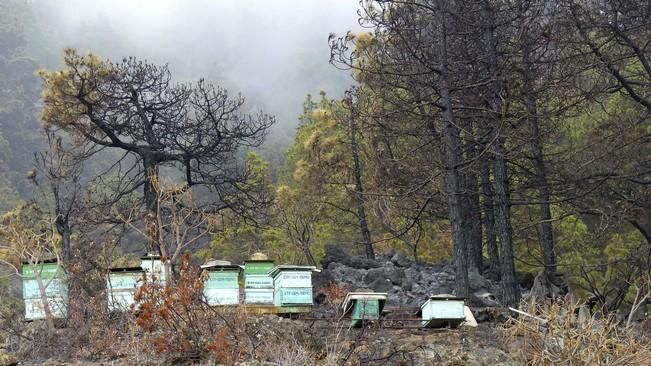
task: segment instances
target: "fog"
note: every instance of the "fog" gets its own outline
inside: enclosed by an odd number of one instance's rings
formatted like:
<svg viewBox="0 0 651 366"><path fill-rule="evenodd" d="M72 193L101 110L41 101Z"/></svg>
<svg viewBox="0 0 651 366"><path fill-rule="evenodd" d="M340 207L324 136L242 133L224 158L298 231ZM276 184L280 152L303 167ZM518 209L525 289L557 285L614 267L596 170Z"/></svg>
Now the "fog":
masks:
<svg viewBox="0 0 651 366"><path fill-rule="evenodd" d="M47 49L41 62L48 67L60 66L61 48L74 47L83 52L91 51L105 58L120 59L124 56L134 56L158 63L168 63L175 77L181 80L194 80L204 77L235 92L240 92L246 97L250 108L262 109L278 118L271 137L276 145L288 143L302 109L302 103L307 93L317 94L321 90L332 96L338 96L352 81L348 73L337 70L329 64L328 34L332 32L340 34L360 28L357 22L357 1L351 0L185 0L106 0L98 1L76 0L32 0L31 4L36 15L36 21L47 35Z"/></svg>

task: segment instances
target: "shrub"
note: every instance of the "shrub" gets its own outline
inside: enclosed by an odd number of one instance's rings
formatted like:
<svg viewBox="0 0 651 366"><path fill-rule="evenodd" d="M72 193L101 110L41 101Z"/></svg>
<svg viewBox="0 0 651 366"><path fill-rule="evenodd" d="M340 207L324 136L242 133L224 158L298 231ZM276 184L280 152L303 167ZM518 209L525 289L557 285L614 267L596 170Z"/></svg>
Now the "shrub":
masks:
<svg viewBox="0 0 651 366"><path fill-rule="evenodd" d="M632 327L621 326L615 316L599 319L596 315L583 317L578 317L579 309L575 303L557 303L542 305L532 303L529 307L531 314L509 318L504 329L506 336L515 342L524 342L524 347L518 347L517 358L525 364L534 366L541 365L638 365L647 364L651 358L651 343L647 337L640 337Z"/></svg>
<svg viewBox="0 0 651 366"><path fill-rule="evenodd" d="M181 259L178 269L178 277L172 286L163 286L160 282L144 279L143 283L134 296L135 302L133 311L136 315L135 324L143 334L143 341L146 346L142 351L155 353L167 359L194 359L211 360L221 364L232 364L251 351L242 346L246 337L245 333L240 327L239 311L216 310L207 305L203 299L203 276L200 270L192 266L189 255Z"/></svg>

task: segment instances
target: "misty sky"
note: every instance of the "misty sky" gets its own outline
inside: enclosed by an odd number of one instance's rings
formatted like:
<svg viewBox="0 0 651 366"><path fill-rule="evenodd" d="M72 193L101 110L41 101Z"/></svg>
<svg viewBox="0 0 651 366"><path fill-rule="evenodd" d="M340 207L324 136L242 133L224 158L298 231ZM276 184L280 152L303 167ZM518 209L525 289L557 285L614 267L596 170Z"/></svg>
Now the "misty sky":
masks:
<svg viewBox="0 0 651 366"><path fill-rule="evenodd" d="M336 96L352 82L348 73L337 70L328 64L329 52L327 41L329 33L343 34L348 30L359 30L357 11L358 3L353 0L103 0L31 0L39 21L50 36L49 46L57 50L69 46L96 53L105 58L119 59L124 56L143 57L158 63L169 63L175 77L186 80L195 80L200 77L205 77L234 91L241 91L254 108L262 108L278 117L277 133L288 136L292 134L306 94L324 90L330 95Z"/></svg>

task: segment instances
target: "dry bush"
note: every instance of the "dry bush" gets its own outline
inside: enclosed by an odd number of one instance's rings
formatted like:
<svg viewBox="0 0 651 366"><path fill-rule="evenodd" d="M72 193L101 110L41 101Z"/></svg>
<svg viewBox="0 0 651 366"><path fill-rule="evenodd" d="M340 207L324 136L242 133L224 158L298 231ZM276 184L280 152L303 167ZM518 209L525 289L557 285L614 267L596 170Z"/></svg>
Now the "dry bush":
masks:
<svg viewBox="0 0 651 366"><path fill-rule="evenodd" d="M517 356L523 363L534 366L541 365L647 365L651 359L651 343L647 337L641 337L630 327L621 326L615 317L601 318L590 316L579 320L577 304L573 303L544 305L534 304L528 306L531 316L522 315L510 318L505 325L504 333L513 343L524 342L524 347L518 347Z"/></svg>
<svg viewBox="0 0 651 366"><path fill-rule="evenodd" d="M336 307L339 307L345 298L349 290L348 285L344 284L339 284L331 282L321 288L322 293L325 295L326 300L326 304Z"/></svg>
<svg viewBox="0 0 651 366"><path fill-rule="evenodd" d="M251 350L247 334L242 327L243 322L239 310L217 310L207 305L202 299L204 279L199 269L191 265L190 256L184 256L180 262L177 279L173 285L163 286L158 282L145 280L134 296L135 301L134 308L136 328L142 333L143 351L152 353L168 361L199 360L208 360L223 364L232 364L243 358L250 358Z"/></svg>
<svg viewBox="0 0 651 366"><path fill-rule="evenodd" d="M313 365L317 364L317 355L315 351L305 344L290 335L291 336L281 340L273 341L268 341L260 347L260 351L259 353L262 358L274 364L286 366L298 366Z"/></svg>

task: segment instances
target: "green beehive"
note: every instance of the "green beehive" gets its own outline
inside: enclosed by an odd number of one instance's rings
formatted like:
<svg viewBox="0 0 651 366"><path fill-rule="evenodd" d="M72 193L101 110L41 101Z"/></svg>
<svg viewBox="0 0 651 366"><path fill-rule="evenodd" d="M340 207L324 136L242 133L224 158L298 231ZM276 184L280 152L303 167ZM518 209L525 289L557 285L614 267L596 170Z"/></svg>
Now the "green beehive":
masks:
<svg viewBox="0 0 651 366"><path fill-rule="evenodd" d="M23 263L21 270L23 278L23 297L25 309L25 320L37 320L46 318L45 306L44 301L48 306L52 316L56 318L62 318L66 316L67 300L67 288L65 282L65 274L62 267L58 264L56 260L47 260L39 263ZM39 280L45 291L45 298L43 298L40 289Z"/></svg>
<svg viewBox="0 0 651 366"><path fill-rule="evenodd" d="M422 326L430 328L442 327L443 326L456 327L462 323L465 319L464 306L464 299L448 295L434 295L421 306L422 322Z"/></svg>
<svg viewBox="0 0 651 366"><path fill-rule="evenodd" d="M237 265L231 265L230 262L222 261L213 261L200 266L209 273L205 283L203 292L207 303L212 306L223 305L235 305L239 304L240 293L239 286L239 278L241 267Z"/></svg>
<svg viewBox="0 0 651 366"><path fill-rule="evenodd" d="M387 297L387 293L363 292L349 292L346 296L342 305L344 315L349 315L351 318L351 325L354 327L359 327L366 323L366 322L379 319Z"/></svg>
<svg viewBox="0 0 651 366"><path fill-rule="evenodd" d="M134 296L144 272L141 267L126 267L124 268L114 268L110 269L107 281L107 292L108 310L112 312L117 311L128 311L134 303Z"/></svg>
<svg viewBox="0 0 651 366"><path fill-rule="evenodd" d="M274 301L274 293L273 280L270 273L274 266L274 261L267 258L267 256L261 253L255 253L249 260L245 261L244 271L245 303L250 304L273 305Z"/></svg>

